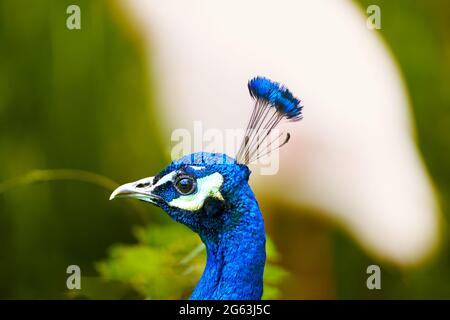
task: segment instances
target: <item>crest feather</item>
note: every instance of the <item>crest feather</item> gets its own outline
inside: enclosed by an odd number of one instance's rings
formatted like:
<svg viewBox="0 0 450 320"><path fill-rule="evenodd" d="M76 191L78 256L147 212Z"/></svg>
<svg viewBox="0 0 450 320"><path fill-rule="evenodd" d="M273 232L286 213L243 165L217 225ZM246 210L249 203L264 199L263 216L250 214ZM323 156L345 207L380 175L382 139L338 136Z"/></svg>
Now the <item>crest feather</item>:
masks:
<svg viewBox="0 0 450 320"><path fill-rule="evenodd" d="M286 144L290 138L290 134L286 132L282 132L273 139L267 140L270 134L277 125L284 119L291 121L298 121L302 119L302 108L301 101L295 97L286 87L277 82L272 81L264 77L259 76L252 79L248 82L248 87L250 95L255 101L255 106L245 132L244 138L236 157L236 161L239 163L247 164L267 155ZM267 143L261 148L263 142Z"/></svg>

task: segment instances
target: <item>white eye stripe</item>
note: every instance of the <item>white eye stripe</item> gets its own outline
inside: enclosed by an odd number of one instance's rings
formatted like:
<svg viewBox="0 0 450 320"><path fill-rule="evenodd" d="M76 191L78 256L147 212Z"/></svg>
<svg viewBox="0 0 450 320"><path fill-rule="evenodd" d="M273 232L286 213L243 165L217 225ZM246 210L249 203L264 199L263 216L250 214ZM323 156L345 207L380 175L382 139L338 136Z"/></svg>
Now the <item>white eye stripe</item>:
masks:
<svg viewBox="0 0 450 320"><path fill-rule="evenodd" d="M199 166L190 166L191 169L192 167L192 169L197 171L205 169L207 167Z"/></svg>
<svg viewBox="0 0 450 320"><path fill-rule="evenodd" d="M174 199L168 203L170 206L179 208L184 210L193 211L199 210L203 205L206 198L210 197L214 197L223 201L223 197L219 190L222 185L223 181L222 175L216 172L216 173L197 179L197 192L189 195L179 197Z"/></svg>
<svg viewBox="0 0 450 320"><path fill-rule="evenodd" d="M163 184L173 180L174 176L178 173L174 171L175 172L169 172L171 173L167 174L160 179L159 179L157 183L152 186L150 190L153 190L159 186Z"/></svg>

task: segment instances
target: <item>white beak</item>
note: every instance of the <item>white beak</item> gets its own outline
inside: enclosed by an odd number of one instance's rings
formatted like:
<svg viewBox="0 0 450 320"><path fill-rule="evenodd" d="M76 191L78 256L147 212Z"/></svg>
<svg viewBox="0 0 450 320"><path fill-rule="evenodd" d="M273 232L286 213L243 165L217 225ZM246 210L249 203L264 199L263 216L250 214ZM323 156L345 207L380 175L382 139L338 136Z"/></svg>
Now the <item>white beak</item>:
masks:
<svg viewBox="0 0 450 320"><path fill-rule="evenodd" d="M134 182L124 184L115 189L112 193L109 199L110 200L117 198L134 198L146 200L156 197L152 194L154 177L147 177Z"/></svg>

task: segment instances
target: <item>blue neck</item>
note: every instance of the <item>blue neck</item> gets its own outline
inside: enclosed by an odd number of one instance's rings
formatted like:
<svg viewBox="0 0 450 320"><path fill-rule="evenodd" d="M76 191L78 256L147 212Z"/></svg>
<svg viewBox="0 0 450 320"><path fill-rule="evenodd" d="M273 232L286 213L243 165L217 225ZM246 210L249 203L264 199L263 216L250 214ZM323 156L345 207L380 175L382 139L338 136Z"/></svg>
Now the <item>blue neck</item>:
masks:
<svg viewBox="0 0 450 320"><path fill-rule="evenodd" d="M243 187L232 196L231 206L225 208L221 214L223 218L222 227L215 232L210 229L199 234L207 249L207 263L203 274L197 286L192 294L191 299L203 299L214 300L218 299L241 300L249 299L254 300L261 298L263 287L263 274L266 256L265 251L265 239L264 222L257 202L249 186L246 182Z"/></svg>

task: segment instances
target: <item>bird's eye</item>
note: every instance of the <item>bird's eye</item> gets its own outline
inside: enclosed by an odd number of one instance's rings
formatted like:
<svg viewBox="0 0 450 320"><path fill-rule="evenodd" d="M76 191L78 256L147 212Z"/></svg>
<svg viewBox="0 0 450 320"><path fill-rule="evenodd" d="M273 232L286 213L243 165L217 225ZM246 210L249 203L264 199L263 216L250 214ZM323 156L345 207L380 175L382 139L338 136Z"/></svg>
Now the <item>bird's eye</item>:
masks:
<svg viewBox="0 0 450 320"><path fill-rule="evenodd" d="M174 182L175 187L180 194L187 195L192 193L195 192L196 188L196 181L193 177L185 175L182 175L176 179L175 184Z"/></svg>

